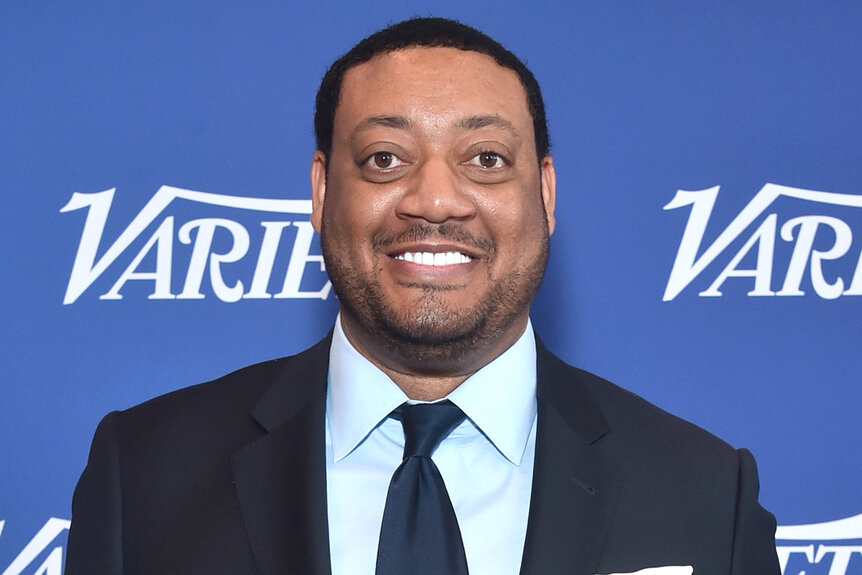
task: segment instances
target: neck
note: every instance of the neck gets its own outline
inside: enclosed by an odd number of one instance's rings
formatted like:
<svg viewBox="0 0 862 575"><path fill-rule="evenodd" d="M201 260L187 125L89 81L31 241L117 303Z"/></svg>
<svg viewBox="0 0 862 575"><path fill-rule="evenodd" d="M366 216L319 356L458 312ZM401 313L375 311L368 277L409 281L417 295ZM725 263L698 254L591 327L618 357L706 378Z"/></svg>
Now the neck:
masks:
<svg viewBox="0 0 862 575"><path fill-rule="evenodd" d="M453 376L430 376L401 373L394 371L383 366L379 366L402 390L411 399L425 401L433 401L445 397L455 389L472 374Z"/></svg>
<svg viewBox="0 0 862 575"><path fill-rule="evenodd" d="M385 373L411 400L432 401L445 397L477 371L495 359L515 343L523 334L528 318L527 313L507 329L501 337L477 347L473 352L466 355L455 365L443 365L437 360L426 366L412 358L403 357L381 345L378 338L364 330L342 312L341 319L341 326L347 339L356 350Z"/></svg>

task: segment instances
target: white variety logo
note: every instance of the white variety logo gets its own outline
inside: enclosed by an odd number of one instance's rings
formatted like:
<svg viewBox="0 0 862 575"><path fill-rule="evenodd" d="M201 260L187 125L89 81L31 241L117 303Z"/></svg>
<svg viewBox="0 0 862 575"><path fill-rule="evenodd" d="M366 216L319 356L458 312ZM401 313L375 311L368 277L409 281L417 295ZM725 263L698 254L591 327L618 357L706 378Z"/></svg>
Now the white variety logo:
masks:
<svg viewBox="0 0 862 575"><path fill-rule="evenodd" d="M850 251L853 238L851 227L842 219L825 215L804 215L788 219L778 228L778 213L769 213L706 289L698 293L702 297L722 296L721 287L729 277L753 278L753 289L747 292L749 296L804 296L801 284L807 270L814 292L821 298L834 299L844 295L862 295L862 253L858 256L854 272L848 282L833 271L829 273L824 271L824 262L840 260ZM691 205L688 221L667 284L663 300L672 301L757 220L780 196L828 206L862 208L862 196L801 189L767 183L707 248L701 246L718 194L719 186L699 191L679 191L663 209L669 210ZM779 234L782 241L794 243L782 285L776 292L772 286L776 239ZM756 254L753 268L743 267L743 259L750 253ZM821 250L823 241L833 238L831 246Z"/></svg>
<svg viewBox="0 0 862 575"><path fill-rule="evenodd" d="M824 523L784 526L778 526L776 533L778 555L782 573L786 575L803 575L807 573L826 573L830 575L851 575L851 561L856 565L852 573L860 573L862 566L862 514ZM821 569L828 565L828 572ZM816 564L820 568L810 569Z"/></svg>
<svg viewBox="0 0 862 575"><path fill-rule="evenodd" d="M162 186L101 256L97 257L116 189L90 194L75 193L60 211L64 213L87 208L87 215L63 303L72 304L161 216L161 221L109 290L98 297L104 300L122 299L121 289L131 280L153 282L153 290L148 299L203 299L202 285L205 272L209 270L209 281L216 298L226 302L235 302L242 299L293 298L327 298L331 288L330 282L322 280L320 290L305 291L300 288L307 263L317 263L322 273L324 267L322 255L310 255L314 231L306 216L311 212L311 200L271 199L229 196ZM298 221L259 221L263 230L257 251L253 274L247 286L240 278L230 283L224 279L223 268L242 260L251 253L251 235L244 225L232 219L212 217L194 219L181 225L175 235L175 216L163 216L164 210L175 200L184 200L206 205L265 213L292 214L306 217ZM273 295L268 289L279 248L287 227L295 228L295 237L280 290ZM183 244L192 246L181 291L173 293L174 236ZM215 246L216 233L230 237L230 249L218 251ZM140 271L142 262L153 250L155 258L154 271Z"/></svg>
<svg viewBox="0 0 862 575"><path fill-rule="evenodd" d="M65 534L70 525L70 521L51 517L25 547L12 561L1 574L4 575L22 575L26 568L30 567L40 559L44 558L35 571L33 575L62 575L63 569L63 548L62 541L57 541L58 537ZM0 536L5 525L5 520L0 520Z"/></svg>

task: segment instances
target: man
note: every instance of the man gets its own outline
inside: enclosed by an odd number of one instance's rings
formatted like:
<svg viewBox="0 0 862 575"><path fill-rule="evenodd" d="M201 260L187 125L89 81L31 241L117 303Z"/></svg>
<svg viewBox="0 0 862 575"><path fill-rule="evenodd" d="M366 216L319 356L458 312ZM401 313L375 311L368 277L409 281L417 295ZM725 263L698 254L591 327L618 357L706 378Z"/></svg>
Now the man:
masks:
<svg viewBox="0 0 862 575"><path fill-rule="evenodd" d="M459 415L421 461L427 482L444 480L431 508L455 546L441 554L465 565L435 571L480 574L631 573L773 575L779 572L774 545L774 518L757 504L758 482L753 458L605 381L562 363L545 349L532 332L528 309L543 274L554 224L555 178L539 86L519 59L480 32L446 19L416 19L391 26L362 41L329 69L318 93L315 123L318 147L311 165L313 224L321 237L327 269L341 305L332 335L299 355L246 368L214 382L179 391L105 418L97 431L89 461L75 494L66 575L105 573L421 573L438 527L413 515L425 509L425 486L406 488L423 503L398 506L396 486L407 474L410 415L418 409L402 405L433 402ZM402 544L419 551L407 553L408 567L384 567ZM414 517L412 528L389 517Z"/></svg>

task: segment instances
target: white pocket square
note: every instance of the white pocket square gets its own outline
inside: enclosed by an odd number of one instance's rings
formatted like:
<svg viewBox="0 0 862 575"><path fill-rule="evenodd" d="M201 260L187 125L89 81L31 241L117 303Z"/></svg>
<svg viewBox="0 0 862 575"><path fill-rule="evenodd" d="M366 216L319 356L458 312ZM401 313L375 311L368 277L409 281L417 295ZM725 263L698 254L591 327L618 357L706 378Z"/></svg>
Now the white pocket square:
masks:
<svg viewBox="0 0 862 575"><path fill-rule="evenodd" d="M693 575L693 567L689 565L687 566L665 566L646 568L635 572L623 573L610 573L605 575Z"/></svg>

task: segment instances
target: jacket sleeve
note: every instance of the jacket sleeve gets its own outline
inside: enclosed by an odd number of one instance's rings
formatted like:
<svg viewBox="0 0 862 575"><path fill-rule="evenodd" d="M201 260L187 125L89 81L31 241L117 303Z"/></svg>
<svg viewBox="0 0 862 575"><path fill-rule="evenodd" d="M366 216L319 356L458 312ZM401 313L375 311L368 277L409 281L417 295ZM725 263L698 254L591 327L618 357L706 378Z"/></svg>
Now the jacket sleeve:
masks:
<svg viewBox="0 0 862 575"><path fill-rule="evenodd" d="M114 412L106 416L98 426L93 440L87 465L76 487L72 504L72 521L68 538L65 575L123 575L122 497L117 430L119 413Z"/></svg>
<svg viewBox="0 0 862 575"><path fill-rule="evenodd" d="M739 462L739 480L732 560L732 575L781 575L775 544L776 521L773 515L762 507L758 502L759 482L755 460L748 450L741 448L738 452Z"/></svg>

